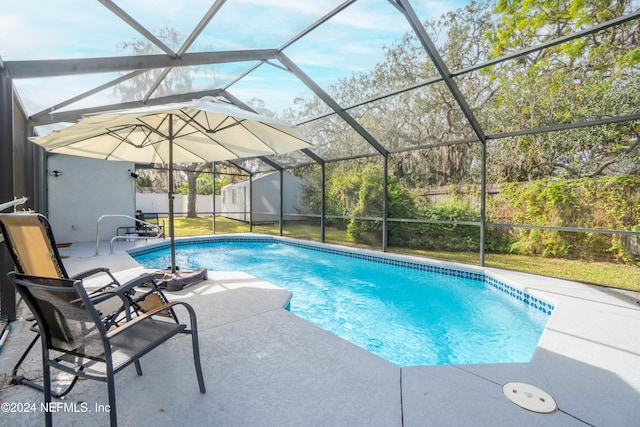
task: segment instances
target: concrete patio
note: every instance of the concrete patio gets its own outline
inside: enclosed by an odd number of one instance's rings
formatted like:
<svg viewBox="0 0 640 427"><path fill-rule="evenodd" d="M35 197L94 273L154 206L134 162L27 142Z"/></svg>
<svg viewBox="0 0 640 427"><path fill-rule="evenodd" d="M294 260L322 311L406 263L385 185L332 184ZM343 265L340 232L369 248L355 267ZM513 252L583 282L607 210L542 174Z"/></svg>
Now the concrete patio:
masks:
<svg viewBox="0 0 640 427"><path fill-rule="evenodd" d="M404 426L639 426L640 422L640 308L637 302L638 295L621 293L571 282L487 268L489 274L556 305L531 363L513 364L411 367L400 368L313 325L286 311L289 292L240 272L211 273L209 280L168 295L191 303L196 308L207 394L199 394L188 337L182 336L142 358L143 376L138 377L132 367L119 374L116 382L119 424L125 426ZM0 354L0 400L3 410L0 425L36 426L45 423L40 409L43 394L24 386L9 384L11 369L33 335L24 308ZM54 426L108 425L108 414L99 411L107 402L106 384L82 380L62 402L68 404L53 415ZM92 244L76 244L61 250L71 275L92 266L109 266L122 281L140 274L144 270L123 251L136 243L118 242L115 255L94 256ZM503 395L503 384L513 381L525 382L541 388L556 400L559 410L549 414L534 413L513 404ZM36 350L26 369L35 378L41 370ZM88 411L71 410L83 401ZM24 409L20 412L9 412L5 409ZM108 246L100 252L108 254Z"/></svg>

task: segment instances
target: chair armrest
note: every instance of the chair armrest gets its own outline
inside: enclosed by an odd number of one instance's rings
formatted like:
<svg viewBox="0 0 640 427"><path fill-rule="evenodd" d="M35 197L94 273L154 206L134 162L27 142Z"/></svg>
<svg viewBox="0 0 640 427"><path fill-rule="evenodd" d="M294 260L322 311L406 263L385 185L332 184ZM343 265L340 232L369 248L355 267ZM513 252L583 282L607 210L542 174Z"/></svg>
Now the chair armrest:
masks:
<svg viewBox="0 0 640 427"><path fill-rule="evenodd" d="M106 290L103 288L94 291L89 294L88 295L90 299L94 305L101 303L111 298L116 294L121 295L117 290Z"/></svg>
<svg viewBox="0 0 640 427"><path fill-rule="evenodd" d="M125 294L115 290L113 291L108 291L102 292L94 296L90 296L91 301L94 306L100 303L102 303L114 297L117 297L121 299L123 304L124 310L126 312L127 318L130 318L130 301Z"/></svg>
<svg viewBox="0 0 640 427"><path fill-rule="evenodd" d="M101 273L105 273L109 274L109 268L99 267L88 270L82 272L72 276L71 279L76 280L81 280L88 277Z"/></svg>
<svg viewBox="0 0 640 427"><path fill-rule="evenodd" d="M93 294L99 293L103 293L105 290L113 288L115 286L120 286L120 284L113 274L112 274L108 268L102 267L97 267L77 274L71 277L71 279L76 280L82 280L88 277L99 274L104 274L108 275L110 279L110 283L100 287L101 288L96 289L91 292Z"/></svg>
<svg viewBox="0 0 640 427"><path fill-rule="evenodd" d="M105 289L109 289L108 293L111 292L122 294L126 294L131 291L134 287L139 286L151 280L155 279L154 274L146 273L141 275L122 284L116 281L116 287L109 285L102 287L91 292L90 297L93 301L102 301L101 295L108 292Z"/></svg>
<svg viewBox="0 0 640 427"><path fill-rule="evenodd" d="M179 301L174 301L162 305L144 313L139 315L134 318L127 319L127 322L122 324L116 328L108 331L106 334L107 339L112 338L125 331L129 328L140 322L172 307L177 305L181 305L186 306L190 313L194 313L192 307L186 303Z"/></svg>
<svg viewBox="0 0 640 427"><path fill-rule="evenodd" d="M151 273L144 273L137 277L126 282L118 287L117 290L118 291L122 290L127 291L131 289L136 286L140 286L149 281L153 282L155 279L155 275Z"/></svg>

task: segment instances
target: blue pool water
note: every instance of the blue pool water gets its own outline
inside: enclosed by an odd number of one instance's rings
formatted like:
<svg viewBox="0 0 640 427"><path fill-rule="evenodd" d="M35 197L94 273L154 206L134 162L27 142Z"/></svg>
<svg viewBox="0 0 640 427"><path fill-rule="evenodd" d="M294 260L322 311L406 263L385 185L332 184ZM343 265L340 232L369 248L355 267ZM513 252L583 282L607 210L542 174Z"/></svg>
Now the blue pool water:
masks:
<svg viewBox="0 0 640 427"><path fill-rule="evenodd" d="M279 243L267 242L235 242L231 241L182 246L176 248L176 264L184 268L206 267L212 276L217 271L242 271L292 291L291 312L399 366L492 363L529 362L548 319L548 315L488 285L482 280L459 277L393 265ZM169 248L136 256L136 260L147 268L166 268L170 263Z"/></svg>

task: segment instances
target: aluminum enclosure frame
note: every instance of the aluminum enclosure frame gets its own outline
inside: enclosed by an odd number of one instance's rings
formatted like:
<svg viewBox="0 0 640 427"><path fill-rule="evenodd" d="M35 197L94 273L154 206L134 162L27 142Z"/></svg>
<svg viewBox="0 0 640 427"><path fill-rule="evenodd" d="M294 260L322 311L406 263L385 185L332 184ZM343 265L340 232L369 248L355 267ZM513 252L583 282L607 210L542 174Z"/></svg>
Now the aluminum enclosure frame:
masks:
<svg viewBox="0 0 640 427"><path fill-rule="evenodd" d="M453 78L526 55L638 19L640 15L639 10L603 23L463 69L449 70L412 7L411 0L388 0L405 18L438 72L439 77L345 106L336 101L282 51L354 4L356 0L345 1L279 47L268 49L188 53L188 49L227 0L215 0L178 51L174 51L157 38L147 29L110 0L98 0L103 6L141 34L146 39L162 50L165 54L82 59L11 61L0 60L0 203L21 194L15 194L15 178L17 173L32 173L41 168L43 159L33 151L30 167L15 164L13 153L16 144L29 144L25 137L33 135L33 127L61 122L73 122L85 113L175 102L208 96L222 97L242 108L250 109L230 92L234 85L259 67L266 65L280 68L289 72L308 88L330 108L332 112L304 121L306 123L337 115L368 143L376 152L356 157L382 156L384 161L383 238L382 250L387 251L388 204L387 199L388 156L394 153L474 142L481 144L481 211L478 225L480 229L480 265L484 265L484 236L486 227L513 227L618 234L640 235L636 232L490 223L486 219L486 141L525 135L531 135L613 123L620 123L640 120L640 113L623 116L496 134L487 134L478 121L464 96ZM475 138L389 150L365 129L349 112L357 107L443 81L475 134ZM14 126L16 122L13 80L21 79L76 75L106 72L127 72L123 76L29 116L24 141L16 140ZM175 67L243 62L259 61L242 75L224 87L157 98L151 97L170 70ZM165 69L160 77L142 99L136 101L75 110L59 110L96 93L138 76L151 69ZM321 166L321 241L325 240L326 199L325 188L325 168L327 163L348 159L324 159L311 150L303 150L311 163ZM32 207L40 210L47 209L43 177L33 177L34 189ZM281 174L285 168L270 158L260 159ZM3 286L0 290L4 313L7 291ZM0 270L7 270L5 257L0 257ZM283 212L281 208L280 231L282 235ZM4 283L4 273L0 271L0 284ZM245 170L251 179L254 173ZM241 169L238 163L229 162Z"/></svg>

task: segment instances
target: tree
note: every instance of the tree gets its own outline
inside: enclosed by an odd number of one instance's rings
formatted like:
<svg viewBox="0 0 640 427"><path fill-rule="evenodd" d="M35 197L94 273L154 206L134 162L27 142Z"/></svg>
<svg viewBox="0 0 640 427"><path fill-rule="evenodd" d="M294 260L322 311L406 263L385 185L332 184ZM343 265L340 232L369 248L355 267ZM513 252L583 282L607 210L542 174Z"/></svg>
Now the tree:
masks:
<svg viewBox="0 0 640 427"><path fill-rule="evenodd" d="M458 75L454 79L488 135L637 113L640 96L639 66L640 62L640 23L636 20L512 59L482 70ZM348 110L350 114L387 149L403 151L393 156L391 171L408 187L479 182L479 143L450 145L448 141L474 137L474 133L444 84L435 83ZM634 11L638 0L498 0L473 2L438 19L424 22L449 70L456 71L598 24ZM549 176L574 177L640 172L640 144L638 136L640 125L628 123L490 140L487 145L490 161L487 165L488 181L512 180L523 181ZM409 32L401 41L385 48L385 59L370 72L354 74L331 87L329 93L345 107L368 98L437 78L438 74L413 34ZM312 135L318 154L328 159L375 153L374 149L339 118L334 115L305 125ZM328 113L327 107L316 97L296 100L300 119ZM429 150L408 150L423 145L433 145Z"/></svg>
<svg viewBox="0 0 640 427"><path fill-rule="evenodd" d="M153 187L153 182L151 178L148 175L140 174L136 182L137 187L143 187L147 188L149 187Z"/></svg>
<svg viewBox="0 0 640 427"><path fill-rule="evenodd" d="M198 187L197 180L202 171L211 169L211 163L189 163L182 165L184 171L187 176L187 184L186 182L188 193L187 205L188 207L187 218L197 218L197 208L196 204Z"/></svg>
<svg viewBox="0 0 640 427"><path fill-rule="evenodd" d="M406 187L413 188L429 185L444 185L454 183L478 182L479 172L472 169L479 150L478 144L462 144L448 145L447 142L475 136L472 129L444 83L440 82L389 97L349 110L350 114L389 151L432 145L433 149L404 151L393 156L391 171ZM369 72L355 74L338 82L329 89L330 94L344 106L356 104L366 99L437 78L439 74L413 33L407 33L398 43L384 47L384 60ZM435 34L443 58L452 70L461 69L482 62L490 54L490 47L484 36L494 22L487 1L473 2L461 9L448 13L438 20L425 21L428 34ZM337 116L331 116L305 125L315 144L314 150L326 159L376 153L374 149L359 135ZM490 95L489 79L478 72L458 79L458 85L474 106L479 109ZM328 110L317 97L299 100L297 105L302 109L298 119L324 115ZM445 38L441 43L437 37Z"/></svg>
<svg viewBox="0 0 640 427"><path fill-rule="evenodd" d="M496 92L484 108L491 113L490 127L500 131L521 130L637 113L637 106L640 101L640 80L638 75L640 60L640 26L637 20L616 27L550 47L485 70L486 74L495 84ZM522 136L503 140L491 146L492 163L498 167L490 171L494 179L522 181L553 176L573 178L632 172L639 173L640 147L637 138L637 124L625 123L553 133ZM492 56L496 57L556 38L631 12L636 6L633 0L535 0L524 2L513 0L499 0L496 10L500 17L500 25L486 35L492 46Z"/></svg>
<svg viewBox="0 0 640 427"><path fill-rule="evenodd" d="M151 187L167 187L167 175L165 170L152 168L150 169L137 169L136 173L139 175L138 181L138 186L142 187L146 186ZM180 185L179 180L176 181L176 187ZM142 182L146 184L143 185L139 184Z"/></svg>

